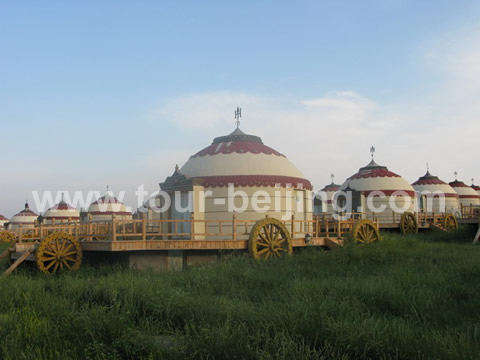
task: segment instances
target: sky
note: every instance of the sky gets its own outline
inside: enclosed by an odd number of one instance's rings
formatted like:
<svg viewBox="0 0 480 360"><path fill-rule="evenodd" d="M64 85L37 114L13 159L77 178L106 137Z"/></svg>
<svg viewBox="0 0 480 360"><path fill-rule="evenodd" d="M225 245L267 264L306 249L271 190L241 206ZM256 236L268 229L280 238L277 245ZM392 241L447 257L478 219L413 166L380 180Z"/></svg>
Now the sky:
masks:
<svg viewBox="0 0 480 360"><path fill-rule="evenodd" d="M33 201L32 191L104 191L107 184L114 193L126 190L126 204L136 208L135 191L140 184L152 192L173 172L176 164L183 165L191 155L210 144L214 137L230 133L235 128L234 109L239 105L243 110L241 130L263 137L264 142L287 156L319 190L330 181L330 174L334 173L336 182L341 183L370 160L369 147L376 146L375 160L412 182L425 173L428 161L431 172L451 182L457 170L459 179L469 184L473 178L480 180L478 164L478 144L480 132L480 7L479 1L405 0L335 1L277 0L211 1L21 1L0 1L0 149L3 159L0 168L0 214L10 217L22 209L25 200Z"/></svg>

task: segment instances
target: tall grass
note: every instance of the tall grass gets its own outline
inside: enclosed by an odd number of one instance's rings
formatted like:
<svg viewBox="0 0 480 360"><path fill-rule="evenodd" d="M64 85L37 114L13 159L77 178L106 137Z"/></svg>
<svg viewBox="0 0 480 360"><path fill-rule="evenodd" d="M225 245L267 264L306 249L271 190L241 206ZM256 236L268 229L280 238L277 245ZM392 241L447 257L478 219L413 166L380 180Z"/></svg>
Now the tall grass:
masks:
<svg viewBox="0 0 480 360"><path fill-rule="evenodd" d="M383 242L366 246L349 245L330 251L307 249L291 257L259 263L244 255L226 256L222 262L214 266L190 269L180 273L141 272L113 266L95 268L86 266L76 273L66 273L53 277L40 274L33 268L23 266L11 276L0 280L0 358L5 359L140 359L145 358L278 359L308 358L329 359L478 359L480 352L480 247L461 241L471 236L464 231L451 235L432 232L408 237L385 233Z"/></svg>

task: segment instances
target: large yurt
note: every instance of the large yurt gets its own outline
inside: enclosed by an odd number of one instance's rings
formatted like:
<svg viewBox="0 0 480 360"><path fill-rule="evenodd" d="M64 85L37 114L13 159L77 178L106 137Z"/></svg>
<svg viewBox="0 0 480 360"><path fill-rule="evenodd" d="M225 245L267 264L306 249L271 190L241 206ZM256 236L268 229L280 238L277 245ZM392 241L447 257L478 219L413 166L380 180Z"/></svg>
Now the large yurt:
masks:
<svg viewBox="0 0 480 360"><path fill-rule="evenodd" d="M113 217L118 220L132 220L132 214L131 209L122 202L108 192L107 194L94 202L89 206L88 211L88 219L91 221L110 221Z"/></svg>
<svg viewBox="0 0 480 360"><path fill-rule="evenodd" d="M61 223L65 223L80 222L80 215L79 211L65 202L62 195L62 200L57 204L47 210L43 215L43 224L48 225Z"/></svg>
<svg viewBox="0 0 480 360"><path fill-rule="evenodd" d="M332 173L332 182L320 190L316 195L314 201L314 215L331 215L336 213L336 206L334 206L335 197L336 193L340 190L340 185L334 183L334 177Z"/></svg>
<svg viewBox="0 0 480 360"><path fill-rule="evenodd" d="M8 218L7 218L0 214L0 231L4 229L6 223L7 224L8 222Z"/></svg>
<svg viewBox="0 0 480 360"><path fill-rule="evenodd" d="M8 229L14 231L21 229L26 230L34 228L38 218L38 214L29 209L28 201L25 205L24 209L12 217L9 222Z"/></svg>
<svg viewBox="0 0 480 360"><path fill-rule="evenodd" d="M359 169L359 171L347 179L341 187L341 191L351 192L352 196L352 212L363 212L368 219L378 219L380 224L391 223L398 220L404 212L416 212L417 206L416 193L413 187L403 178L390 170L386 167L377 164L372 157L372 161L366 166ZM347 207L349 204L340 204Z"/></svg>
<svg viewBox="0 0 480 360"><path fill-rule="evenodd" d="M234 216L239 220L257 221L267 216L281 220L290 221L293 214L296 220L312 220L312 187L310 181L281 153L264 144L260 137L246 134L238 128L228 135L215 138L211 144L193 155L188 160L181 168L176 168L174 174L166 179L160 186L162 191L171 195L171 204L167 211L161 213L162 218L189 220L193 214L195 221L195 233L202 234L218 233L219 221L231 222ZM191 230L187 222L180 231L187 233ZM181 204L181 210L172 204ZM208 220L208 228L204 228L206 224L204 220ZM254 225L252 221L245 229Z"/></svg>
<svg viewBox="0 0 480 360"><path fill-rule="evenodd" d="M413 187L417 193L419 204L419 210L428 213L450 213L458 216L460 213L459 195L450 185L433 175L427 170L427 173L412 184Z"/></svg>
<svg viewBox="0 0 480 360"><path fill-rule="evenodd" d="M480 195L472 187L467 185L463 182L456 179L448 184L457 192L459 196L459 200L462 207L479 206L480 204Z"/></svg>

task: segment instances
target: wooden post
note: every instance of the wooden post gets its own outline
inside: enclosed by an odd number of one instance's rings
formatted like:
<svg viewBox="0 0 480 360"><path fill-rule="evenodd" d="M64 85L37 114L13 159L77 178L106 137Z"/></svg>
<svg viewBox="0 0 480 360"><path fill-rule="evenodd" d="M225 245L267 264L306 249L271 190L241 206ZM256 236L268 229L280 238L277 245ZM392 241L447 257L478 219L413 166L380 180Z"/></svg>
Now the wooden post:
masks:
<svg viewBox="0 0 480 360"><path fill-rule="evenodd" d="M18 225L19 237L19 243L22 243L23 237L23 233L22 224L20 224Z"/></svg>
<svg viewBox="0 0 480 360"><path fill-rule="evenodd" d="M117 234L115 233L117 232L116 225L115 215L113 213L112 216L112 241L116 241Z"/></svg>
<svg viewBox="0 0 480 360"><path fill-rule="evenodd" d="M145 241L147 240L147 221L145 217L143 217L142 220L142 240Z"/></svg>
<svg viewBox="0 0 480 360"><path fill-rule="evenodd" d="M195 224L194 211L193 213L192 211L190 220L191 224L191 228L190 230L191 234L191 240L195 240Z"/></svg>
<svg viewBox="0 0 480 360"><path fill-rule="evenodd" d="M236 216L237 215L233 214L232 221L233 221L232 226L232 237L235 242L237 239L237 231Z"/></svg>
<svg viewBox="0 0 480 360"><path fill-rule="evenodd" d="M292 220L291 227L291 238L294 239L295 237L295 214L292 214L291 222Z"/></svg>
<svg viewBox="0 0 480 360"><path fill-rule="evenodd" d="M91 232L91 214L88 214L87 219L87 239L91 241L92 241Z"/></svg>

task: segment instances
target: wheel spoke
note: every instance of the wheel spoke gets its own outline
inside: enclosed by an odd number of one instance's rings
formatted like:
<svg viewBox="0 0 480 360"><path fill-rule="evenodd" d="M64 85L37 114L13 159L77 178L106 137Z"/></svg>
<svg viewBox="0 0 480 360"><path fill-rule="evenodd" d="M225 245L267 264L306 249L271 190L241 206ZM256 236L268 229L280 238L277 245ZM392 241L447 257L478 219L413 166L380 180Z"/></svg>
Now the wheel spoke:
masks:
<svg viewBox="0 0 480 360"><path fill-rule="evenodd" d="M260 233L259 232L259 236L263 241L264 243L269 244L270 242L267 238Z"/></svg>
<svg viewBox="0 0 480 360"><path fill-rule="evenodd" d="M259 255L263 254L269 251L269 248L265 248L259 251L258 252Z"/></svg>
<svg viewBox="0 0 480 360"><path fill-rule="evenodd" d="M57 273L56 272L59 266L59 262L56 262L54 268L53 269L53 273Z"/></svg>
<svg viewBox="0 0 480 360"><path fill-rule="evenodd" d="M56 265L56 261L52 261L50 264L45 267L46 270L50 269L55 263Z"/></svg>

